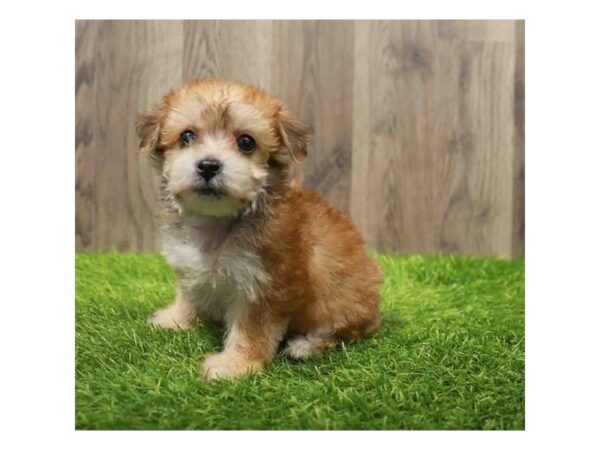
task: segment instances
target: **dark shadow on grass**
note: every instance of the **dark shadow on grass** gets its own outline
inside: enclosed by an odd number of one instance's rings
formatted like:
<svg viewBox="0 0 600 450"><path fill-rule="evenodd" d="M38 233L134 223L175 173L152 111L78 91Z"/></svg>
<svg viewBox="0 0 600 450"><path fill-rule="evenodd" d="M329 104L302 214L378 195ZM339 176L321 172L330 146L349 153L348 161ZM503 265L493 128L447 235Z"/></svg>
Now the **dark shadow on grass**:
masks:
<svg viewBox="0 0 600 450"><path fill-rule="evenodd" d="M226 332L226 328L224 324L220 323L212 322L203 322L198 322L198 328L206 331L211 345L216 348L222 349L225 336Z"/></svg>
<svg viewBox="0 0 600 450"><path fill-rule="evenodd" d="M400 329L406 326L406 321L394 314L387 312L382 312L382 322L380 328L372 336L379 336L384 334L390 330L394 329L395 330Z"/></svg>

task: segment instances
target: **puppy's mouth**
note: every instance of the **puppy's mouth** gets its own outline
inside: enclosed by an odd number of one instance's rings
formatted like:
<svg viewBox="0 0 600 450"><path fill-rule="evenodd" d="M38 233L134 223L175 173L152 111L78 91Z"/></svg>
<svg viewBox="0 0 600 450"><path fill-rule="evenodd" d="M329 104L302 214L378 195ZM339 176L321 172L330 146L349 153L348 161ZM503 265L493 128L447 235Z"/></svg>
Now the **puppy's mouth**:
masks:
<svg viewBox="0 0 600 450"><path fill-rule="evenodd" d="M202 186L194 188L194 192L198 195L203 198L212 199L218 199L225 195L225 192L219 189L215 188L211 186Z"/></svg>

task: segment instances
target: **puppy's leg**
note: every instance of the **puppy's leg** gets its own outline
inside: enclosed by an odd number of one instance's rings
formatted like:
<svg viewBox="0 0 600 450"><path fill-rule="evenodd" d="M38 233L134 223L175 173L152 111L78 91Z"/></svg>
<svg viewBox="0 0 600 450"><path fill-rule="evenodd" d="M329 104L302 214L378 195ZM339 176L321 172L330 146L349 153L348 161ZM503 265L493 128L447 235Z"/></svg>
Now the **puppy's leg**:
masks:
<svg viewBox="0 0 600 450"><path fill-rule="evenodd" d="M246 303L237 308L229 317L229 328L225 342L224 350L220 353L211 354L206 356L199 369L200 375L209 380L220 378L234 379L255 372L260 372L266 363L271 361L287 328L289 320L275 315L264 305L252 303Z"/></svg>
<svg viewBox="0 0 600 450"><path fill-rule="evenodd" d="M175 301L166 307L156 311L149 317L148 322L153 326L157 327L173 329L190 330L196 327L197 319L197 312L185 297L185 296L179 286L177 288Z"/></svg>

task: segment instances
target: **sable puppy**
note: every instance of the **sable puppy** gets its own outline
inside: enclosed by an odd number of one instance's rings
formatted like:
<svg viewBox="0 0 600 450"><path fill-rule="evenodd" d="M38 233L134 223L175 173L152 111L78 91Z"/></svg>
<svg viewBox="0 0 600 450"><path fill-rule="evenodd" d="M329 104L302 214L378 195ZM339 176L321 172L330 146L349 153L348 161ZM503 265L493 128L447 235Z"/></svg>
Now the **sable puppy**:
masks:
<svg viewBox="0 0 600 450"><path fill-rule="evenodd" d="M287 336L287 352L292 358L306 359L341 340L360 339L380 325L379 301L380 269L367 255L362 238L350 220L331 207L317 194L299 189L288 182L288 168L292 162L301 163L307 157L310 127L292 116L279 100L254 87L232 82L208 79L194 81L169 93L155 110L140 116L137 127L141 153L152 158L161 176L161 189L163 253L175 272L177 279L177 294L173 303L155 312L148 321L154 326L178 329L193 329L198 319L226 323L227 330L223 352L206 356L199 369L204 379L234 378L258 371L271 361L281 341Z"/></svg>

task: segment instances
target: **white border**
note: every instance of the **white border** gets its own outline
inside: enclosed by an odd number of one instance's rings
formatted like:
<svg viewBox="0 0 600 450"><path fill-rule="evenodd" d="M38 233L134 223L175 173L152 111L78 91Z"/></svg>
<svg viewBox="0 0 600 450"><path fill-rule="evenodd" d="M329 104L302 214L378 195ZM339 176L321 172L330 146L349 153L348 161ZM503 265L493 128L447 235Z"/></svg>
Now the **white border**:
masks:
<svg viewBox="0 0 600 450"><path fill-rule="evenodd" d="M197 446L241 444L245 447L370 446L468 448L529 448L533 445L584 447L594 440L598 394L594 378L598 373L597 352L598 334L598 236L599 106L598 28L591 2L524 2L426 1L397 3L392 9L390 1L348 2L301 2L284 6L284 2L195 2L169 1L126 2L106 1L96 3L22 2L3 12L2 40L2 140L4 169L0 178L3 203L1 225L5 282L2 322L2 406L3 442L18 443L18 447L55 445L91 448L162 447L188 443ZM526 62L527 322L527 432L299 432L291 433L101 432L74 432L73 270L74 234L74 19L109 18L265 18L447 18L526 19Z"/></svg>

